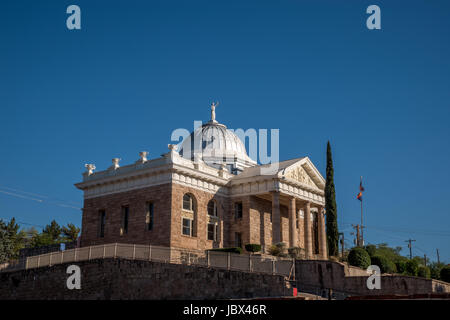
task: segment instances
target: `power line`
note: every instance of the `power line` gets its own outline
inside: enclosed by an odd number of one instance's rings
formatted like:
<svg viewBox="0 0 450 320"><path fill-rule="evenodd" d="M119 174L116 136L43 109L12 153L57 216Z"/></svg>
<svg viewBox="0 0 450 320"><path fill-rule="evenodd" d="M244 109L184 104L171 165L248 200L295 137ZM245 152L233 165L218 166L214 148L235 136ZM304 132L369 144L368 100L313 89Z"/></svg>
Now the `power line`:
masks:
<svg viewBox="0 0 450 320"><path fill-rule="evenodd" d="M388 231L394 233L410 233L427 235L438 236L450 236L450 231L442 230L418 230L408 229L396 227L387 227L369 226L365 226L365 228L368 228L376 230L381 230Z"/></svg>
<svg viewBox="0 0 450 320"><path fill-rule="evenodd" d="M5 189L9 191L1 190L0 189L0 193L11 196L24 199L41 203L45 203L61 207L74 209L79 210L82 208L74 206L74 202L57 199L51 201L51 197L34 193L19 190L7 187L0 186L1 189Z"/></svg>
<svg viewBox="0 0 450 320"><path fill-rule="evenodd" d="M36 227L43 229L45 227L43 226L27 222L19 221L15 221L17 224L22 225L28 225ZM0 218L1 219L5 219L6 222L7 220L7 218ZM11 217L10 222L12 219Z"/></svg>

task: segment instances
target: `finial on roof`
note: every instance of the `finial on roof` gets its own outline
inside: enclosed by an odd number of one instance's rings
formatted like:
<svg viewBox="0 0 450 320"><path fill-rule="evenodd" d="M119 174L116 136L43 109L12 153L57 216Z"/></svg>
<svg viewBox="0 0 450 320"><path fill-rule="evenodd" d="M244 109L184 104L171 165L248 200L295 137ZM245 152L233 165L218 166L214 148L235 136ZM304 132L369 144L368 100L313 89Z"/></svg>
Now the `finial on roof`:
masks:
<svg viewBox="0 0 450 320"><path fill-rule="evenodd" d="M147 162L148 161L147 157L149 153L150 152L144 151L140 152L139 153L140 160L139 158L138 162L143 163Z"/></svg>
<svg viewBox="0 0 450 320"><path fill-rule="evenodd" d="M172 151L176 152L178 148L179 147L175 144L168 144L168 148L171 152Z"/></svg>
<svg viewBox="0 0 450 320"><path fill-rule="evenodd" d="M215 109L219 104L218 102L214 103L214 101L211 105L211 122L212 122L216 123L217 122L215 118L216 118Z"/></svg>
<svg viewBox="0 0 450 320"><path fill-rule="evenodd" d="M109 167L109 169L115 170L119 168L120 167L119 163L121 159L122 158L113 158L112 161L112 166Z"/></svg>
<svg viewBox="0 0 450 320"><path fill-rule="evenodd" d="M94 164L85 164L85 168L88 170L86 172L88 176L92 174L93 174L93 172L96 168Z"/></svg>

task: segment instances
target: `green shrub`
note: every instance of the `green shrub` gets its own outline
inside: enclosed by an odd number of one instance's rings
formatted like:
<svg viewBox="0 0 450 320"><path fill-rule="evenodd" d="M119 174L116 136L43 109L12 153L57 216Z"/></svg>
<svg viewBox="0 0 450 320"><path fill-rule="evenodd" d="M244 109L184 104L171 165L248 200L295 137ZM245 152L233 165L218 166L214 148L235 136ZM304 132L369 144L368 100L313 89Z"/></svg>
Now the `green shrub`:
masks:
<svg viewBox="0 0 450 320"><path fill-rule="evenodd" d="M450 265L447 265L443 267L440 272L440 278L442 281L449 282L450 284Z"/></svg>
<svg viewBox="0 0 450 320"><path fill-rule="evenodd" d="M367 251L360 247L356 247L351 249L348 256L348 260L350 265L359 267L365 269L370 265L371 265L371 259Z"/></svg>
<svg viewBox="0 0 450 320"><path fill-rule="evenodd" d="M431 272L429 267L424 266L420 266L418 269L418 274L416 274L420 277L427 278L431 278Z"/></svg>
<svg viewBox="0 0 450 320"><path fill-rule="evenodd" d="M245 247L246 251L254 253L257 252L261 251L261 245L259 244L246 244Z"/></svg>
<svg viewBox="0 0 450 320"><path fill-rule="evenodd" d="M269 250L269 253L274 256L285 257L287 256L286 251L286 244L282 242L276 244L271 246Z"/></svg>
<svg viewBox="0 0 450 320"><path fill-rule="evenodd" d="M210 249L209 251L227 252L239 254L242 254L243 251L242 248L238 247L232 247L228 248L220 248Z"/></svg>
<svg viewBox="0 0 450 320"><path fill-rule="evenodd" d="M396 267L398 273L402 274L406 272L406 262L404 261L398 261L395 263Z"/></svg>
<svg viewBox="0 0 450 320"><path fill-rule="evenodd" d="M440 272L441 270L444 266L444 264L435 262L431 262L429 266L431 275L431 278L434 279L440 280Z"/></svg>
<svg viewBox="0 0 450 320"><path fill-rule="evenodd" d="M364 248L367 252L371 258L376 255L376 246L374 245L368 245L364 247ZM372 264L374 264L373 262Z"/></svg>
<svg viewBox="0 0 450 320"><path fill-rule="evenodd" d="M417 276L418 272L419 266L418 262L415 260L408 260L405 265L405 273L408 275L413 276Z"/></svg>
<svg viewBox="0 0 450 320"><path fill-rule="evenodd" d="M381 273L395 273L396 271L396 267L394 263L385 257L383 256L377 255L375 255L371 257L371 264L373 265L377 265L380 269Z"/></svg>
<svg viewBox="0 0 450 320"><path fill-rule="evenodd" d="M299 247L290 247L292 248L288 248L288 253L290 257L297 259L299 259L303 257L302 251L303 249Z"/></svg>

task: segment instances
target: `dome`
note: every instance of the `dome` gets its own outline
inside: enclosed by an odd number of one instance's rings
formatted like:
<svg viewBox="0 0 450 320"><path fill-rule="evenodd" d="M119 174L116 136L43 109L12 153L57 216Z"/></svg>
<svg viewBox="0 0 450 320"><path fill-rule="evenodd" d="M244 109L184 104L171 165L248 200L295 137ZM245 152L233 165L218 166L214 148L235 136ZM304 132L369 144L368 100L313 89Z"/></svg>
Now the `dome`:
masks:
<svg viewBox="0 0 450 320"><path fill-rule="evenodd" d="M248 155L244 144L240 138L231 130L224 125L219 123L215 119L215 113L212 109L212 119L196 129L187 137L182 142L180 150L180 155L191 160L200 159L210 166L219 168L223 165L227 166L230 173L238 173L247 167L256 165L256 161L252 160Z"/></svg>

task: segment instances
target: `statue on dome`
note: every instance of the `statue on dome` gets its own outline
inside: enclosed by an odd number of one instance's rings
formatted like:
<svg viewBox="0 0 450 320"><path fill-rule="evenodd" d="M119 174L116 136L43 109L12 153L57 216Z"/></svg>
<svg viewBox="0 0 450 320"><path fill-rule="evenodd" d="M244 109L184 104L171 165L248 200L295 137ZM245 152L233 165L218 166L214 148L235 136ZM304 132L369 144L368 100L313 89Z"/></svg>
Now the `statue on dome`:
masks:
<svg viewBox="0 0 450 320"><path fill-rule="evenodd" d="M216 118L215 109L219 104L218 102L214 103L214 101L211 105L211 121L213 122L217 121L214 119Z"/></svg>

